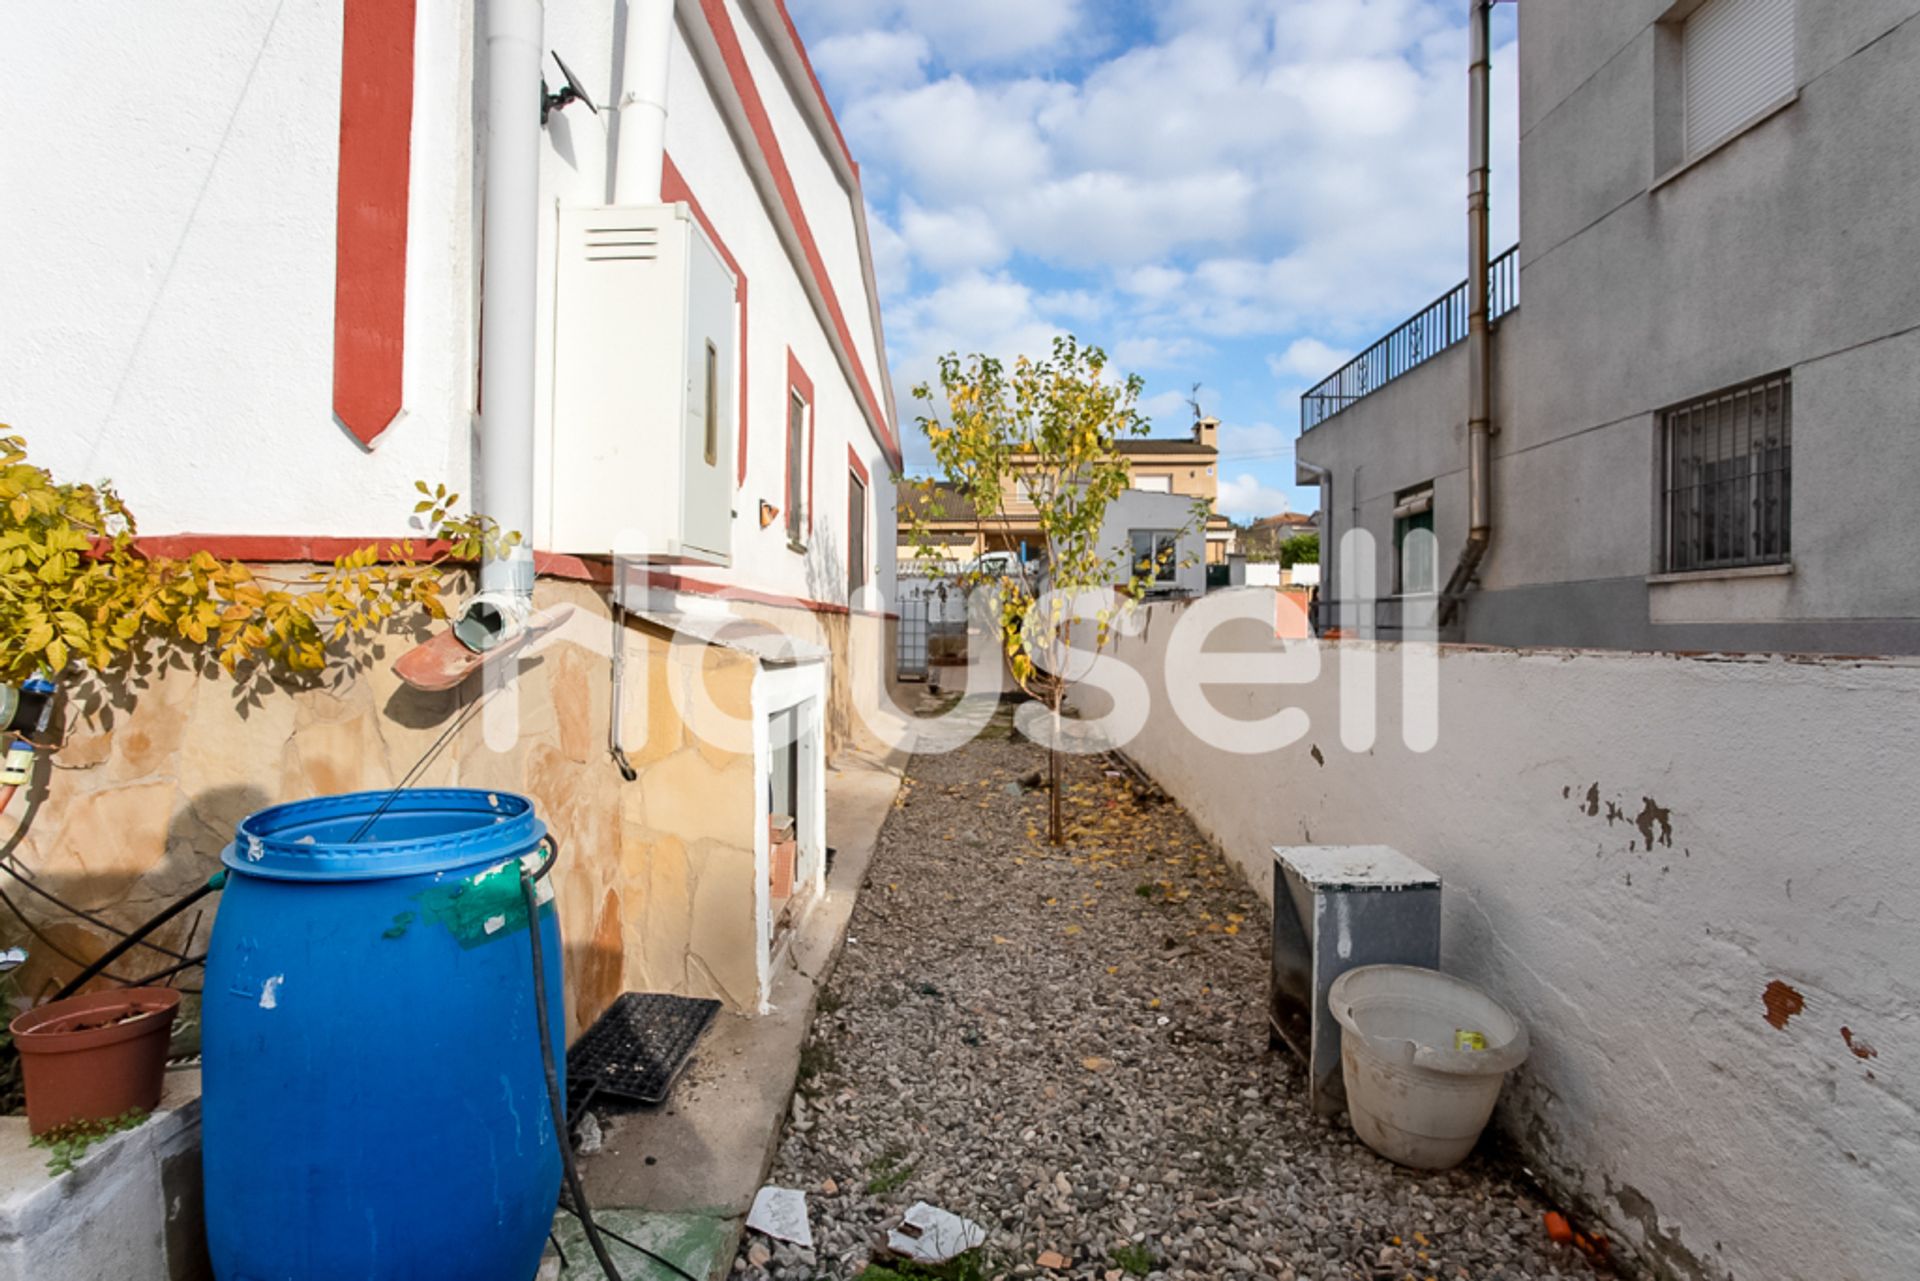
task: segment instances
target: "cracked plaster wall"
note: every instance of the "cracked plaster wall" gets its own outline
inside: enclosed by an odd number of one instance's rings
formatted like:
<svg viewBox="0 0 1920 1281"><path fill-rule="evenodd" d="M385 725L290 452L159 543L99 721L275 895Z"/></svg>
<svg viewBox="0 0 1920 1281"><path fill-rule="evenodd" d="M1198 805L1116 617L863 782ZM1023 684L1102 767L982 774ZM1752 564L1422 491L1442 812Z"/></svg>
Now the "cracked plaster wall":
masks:
<svg viewBox="0 0 1920 1281"><path fill-rule="evenodd" d="M1795 1277L1876 1278L1910 1275L1920 1248L1920 890L1912 871L1913 832L1920 826L1920 666L1909 662L1809 661L1446 649L1438 661L1439 743L1420 754L1401 741L1401 652L1357 642L1325 650L1287 686L1221 686L1206 697L1225 714L1247 720L1297 706L1311 717L1306 735L1278 750L1242 757L1212 748L1185 729L1165 699L1164 659L1175 608L1160 606L1144 637L1121 640L1115 655L1147 679L1155 710L1128 751L1189 809L1263 893L1270 893L1270 846L1300 843L1390 843L1444 877L1444 967L1482 985L1530 1024L1535 1052L1504 1095L1499 1123L1535 1168L1639 1251L1658 1275L1694 1279ZM1340 663L1372 658L1379 671L1378 737L1354 751L1342 743ZM1227 631L1233 649L1273 652L1272 637Z"/></svg>

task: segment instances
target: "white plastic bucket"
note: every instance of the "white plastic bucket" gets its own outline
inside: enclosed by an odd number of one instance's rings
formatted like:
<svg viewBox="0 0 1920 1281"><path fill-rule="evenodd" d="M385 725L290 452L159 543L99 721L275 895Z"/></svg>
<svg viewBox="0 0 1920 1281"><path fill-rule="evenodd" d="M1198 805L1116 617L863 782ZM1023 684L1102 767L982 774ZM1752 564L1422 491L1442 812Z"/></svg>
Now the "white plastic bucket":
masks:
<svg viewBox="0 0 1920 1281"><path fill-rule="evenodd" d="M1408 966L1380 965L1355 968L1338 977L1329 991L1329 1008L1342 1027L1342 1068L1350 1118L1359 1137L1374 1151L1402 1165L1425 1170L1449 1169L1468 1155L1491 1116L1507 1072L1524 1062L1529 1049L1526 1029L1510 1012L1472 985L1434 970ZM1456 1049L1476 1036L1484 1042L1485 1049Z"/></svg>

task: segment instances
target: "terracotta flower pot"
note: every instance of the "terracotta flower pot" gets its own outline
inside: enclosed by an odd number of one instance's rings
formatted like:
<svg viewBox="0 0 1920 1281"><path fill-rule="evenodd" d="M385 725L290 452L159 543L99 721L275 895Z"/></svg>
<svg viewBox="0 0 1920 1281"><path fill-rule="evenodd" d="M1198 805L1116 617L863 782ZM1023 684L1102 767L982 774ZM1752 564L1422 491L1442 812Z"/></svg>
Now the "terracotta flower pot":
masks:
<svg viewBox="0 0 1920 1281"><path fill-rule="evenodd" d="M160 1099L170 1034L182 995L169 988L141 988L87 994L49 1003L15 1017L10 1027L23 1069L30 1132L36 1136L79 1121L107 1121L134 1110L151 1111Z"/></svg>

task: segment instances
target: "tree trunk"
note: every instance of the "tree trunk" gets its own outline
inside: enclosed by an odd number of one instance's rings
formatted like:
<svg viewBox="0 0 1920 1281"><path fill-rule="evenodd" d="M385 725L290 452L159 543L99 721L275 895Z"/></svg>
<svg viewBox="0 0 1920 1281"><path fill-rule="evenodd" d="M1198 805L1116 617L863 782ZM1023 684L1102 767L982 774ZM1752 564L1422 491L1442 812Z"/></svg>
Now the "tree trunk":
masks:
<svg viewBox="0 0 1920 1281"><path fill-rule="evenodd" d="M1050 807L1049 822L1049 843L1056 847L1064 845L1062 783L1062 752L1060 747L1062 690L1056 685L1052 701L1052 740L1049 750Z"/></svg>

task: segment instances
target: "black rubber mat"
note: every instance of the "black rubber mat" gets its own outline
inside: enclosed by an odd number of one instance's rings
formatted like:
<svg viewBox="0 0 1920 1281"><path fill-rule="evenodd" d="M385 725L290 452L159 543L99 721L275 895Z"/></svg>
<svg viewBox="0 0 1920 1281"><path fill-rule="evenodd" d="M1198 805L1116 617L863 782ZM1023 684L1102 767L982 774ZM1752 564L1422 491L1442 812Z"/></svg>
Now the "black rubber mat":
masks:
<svg viewBox="0 0 1920 1281"><path fill-rule="evenodd" d="M696 1044L720 1008L720 1002L659 994L624 993L567 1052L567 1077L570 1111L575 1113L597 1099L652 1106L664 1103Z"/></svg>

